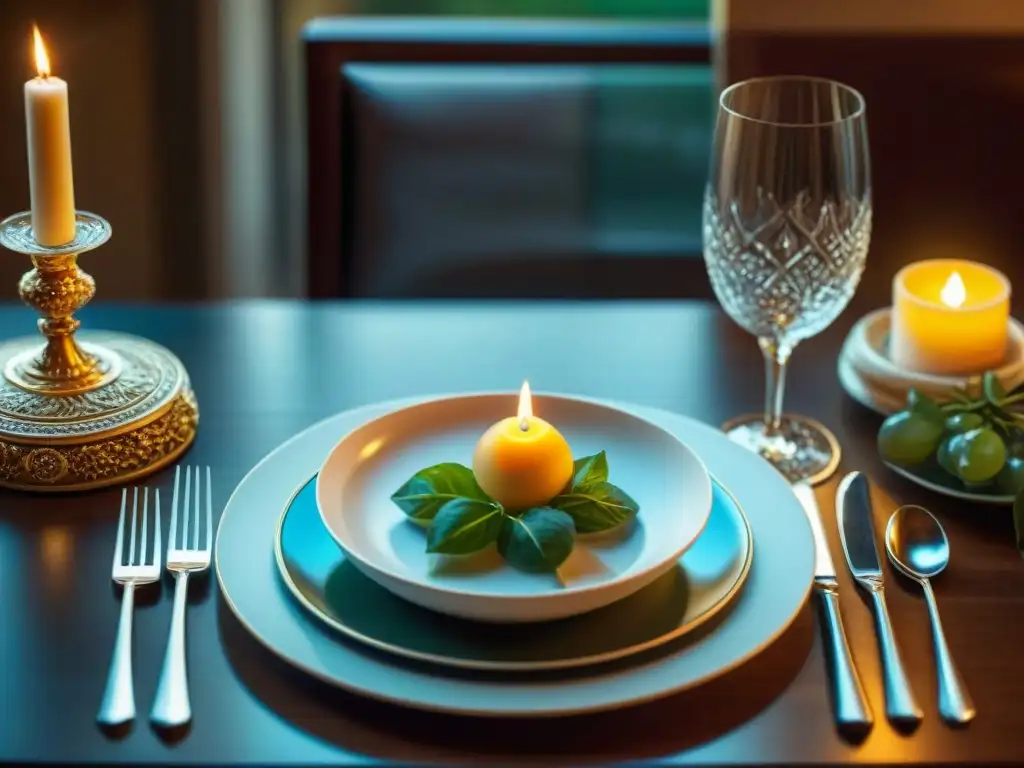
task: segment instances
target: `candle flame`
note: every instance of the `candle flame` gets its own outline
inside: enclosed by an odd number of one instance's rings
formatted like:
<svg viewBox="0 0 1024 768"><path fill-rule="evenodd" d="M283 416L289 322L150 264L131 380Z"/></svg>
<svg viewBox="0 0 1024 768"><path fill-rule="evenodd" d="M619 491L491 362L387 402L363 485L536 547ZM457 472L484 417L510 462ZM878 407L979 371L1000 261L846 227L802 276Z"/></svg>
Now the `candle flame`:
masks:
<svg viewBox="0 0 1024 768"><path fill-rule="evenodd" d="M964 283L958 272L954 271L948 279L940 293L940 297L943 303L952 308L958 308L966 301L966 291Z"/></svg>
<svg viewBox="0 0 1024 768"><path fill-rule="evenodd" d="M531 391L528 381L524 381L521 388L519 398L517 416L519 420L520 428L524 431L528 430L529 426L528 420L533 416Z"/></svg>
<svg viewBox="0 0 1024 768"><path fill-rule="evenodd" d="M39 76L43 78L49 77L51 72L49 59L39 30L37 26L33 24L34 47L36 68Z"/></svg>

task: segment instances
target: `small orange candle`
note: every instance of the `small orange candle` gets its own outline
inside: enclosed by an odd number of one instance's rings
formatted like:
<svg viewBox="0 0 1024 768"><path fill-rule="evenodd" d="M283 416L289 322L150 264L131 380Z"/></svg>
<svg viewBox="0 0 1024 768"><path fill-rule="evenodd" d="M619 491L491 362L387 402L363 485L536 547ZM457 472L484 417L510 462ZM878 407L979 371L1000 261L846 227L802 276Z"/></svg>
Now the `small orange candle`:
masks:
<svg viewBox="0 0 1024 768"><path fill-rule="evenodd" d="M978 263L958 260L929 260L907 266L895 276L893 291L893 307L889 346L891 359L900 368L920 373L953 376L971 375L997 368L1005 363L1009 319L1010 283L1002 273Z"/></svg>
<svg viewBox="0 0 1024 768"><path fill-rule="evenodd" d="M491 426L478 441L473 458L473 471L479 485L489 496L510 511L518 511L544 505L561 492L571 480L573 469L573 457L567 441L550 423L533 415L531 394L528 382L524 382L520 392L517 416L504 419Z"/></svg>

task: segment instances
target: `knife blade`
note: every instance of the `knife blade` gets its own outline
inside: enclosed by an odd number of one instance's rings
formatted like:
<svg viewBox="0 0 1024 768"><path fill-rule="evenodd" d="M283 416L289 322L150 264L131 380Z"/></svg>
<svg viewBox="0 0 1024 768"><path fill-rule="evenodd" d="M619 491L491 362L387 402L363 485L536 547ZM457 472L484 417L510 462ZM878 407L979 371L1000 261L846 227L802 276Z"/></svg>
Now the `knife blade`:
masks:
<svg viewBox="0 0 1024 768"><path fill-rule="evenodd" d="M850 570L857 580L872 579L882 580L881 560L876 540L869 485L865 476L858 472L852 472L841 481L837 495L837 514L839 519L842 544Z"/></svg>
<svg viewBox="0 0 1024 768"><path fill-rule="evenodd" d="M840 611L838 581L813 489L806 483L801 482L791 486L803 509L811 526L815 547L814 586L822 613L826 652L833 689L834 718L840 727L865 733L873 726L873 715L869 705L846 638Z"/></svg>
<svg viewBox="0 0 1024 768"><path fill-rule="evenodd" d="M887 717L896 725L907 726L915 725L922 720L923 714L912 692L895 637L885 598L883 576L875 532L869 481L865 475L856 471L850 473L840 481L836 496L836 507L841 541L849 568L857 582L871 596L882 663Z"/></svg>

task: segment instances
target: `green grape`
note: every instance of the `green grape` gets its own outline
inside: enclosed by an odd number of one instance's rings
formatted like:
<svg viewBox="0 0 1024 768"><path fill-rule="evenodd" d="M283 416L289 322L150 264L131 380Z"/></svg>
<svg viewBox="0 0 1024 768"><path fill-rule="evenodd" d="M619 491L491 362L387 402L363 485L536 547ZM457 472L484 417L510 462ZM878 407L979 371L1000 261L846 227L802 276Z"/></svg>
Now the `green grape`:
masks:
<svg viewBox="0 0 1024 768"><path fill-rule="evenodd" d="M1024 440L1020 435L1019 430L1015 430L1016 435L1014 441L1008 445L1008 453L1011 457L1024 459Z"/></svg>
<svg viewBox="0 0 1024 768"><path fill-rule="evenodd" d="M996 477L996 482L997 486L1001 492L1007 495L1017 496L1024 488L1024 459L1014 456L1010 456L1007 460L1005 464Z"/></svg>
<svg viewBox="0 0 1024 768"><path fill-rule="evenodd" d="M964 440L962 434L954 434L942 441L937 452L936 457L939 464L943 469L955 477L959 476L957 467L959 459L964 447Z"/></svg>
<svg viewBox="0 0 1024 768"><path fill-rule="evenodd" d="M922 462L934 452L942 436L943 429L942 424L915 412L901 411L888 417L883 423L878 434L878 449L884 460L900 465L910 465Z"/></svg>
<svg viewBox="0 0 1024 768"><path fill-rule="evenodd" d="M978 428L962 434L964 445L957 463L957 474L966 483L979 484L989 481L997 475L1006 462L1006 451L1004 442L995 431L989 428Z"/></svg>
<svg viewBox="0 0 1024 768"><path fill-rule="evenodd" d="M984 423L984 419L976 413L966 412L956 414L951 416L946 419L945 424L946 430L953 433L963 433L982 426Z"/></svg>

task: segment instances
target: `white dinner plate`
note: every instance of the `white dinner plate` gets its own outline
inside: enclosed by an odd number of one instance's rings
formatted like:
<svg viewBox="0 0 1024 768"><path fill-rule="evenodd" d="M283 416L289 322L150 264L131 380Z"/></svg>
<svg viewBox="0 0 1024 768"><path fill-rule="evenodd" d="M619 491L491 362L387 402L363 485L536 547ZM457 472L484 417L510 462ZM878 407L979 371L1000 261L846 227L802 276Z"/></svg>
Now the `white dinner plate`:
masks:
<svg viewBox="0 0 1024 768"><path fill-rule="evenodd" d="M417 471L447 461L471 467L474 447L488 427L516 412L517 393L461 395L436 399L392 411L343 435L324 463L317 479L317 500L324 525L358 570L384 588L417 605L460 618L493 622L526 622L545 621L583 614L630 596L671 570L704 529L712 504L712 483L702 460L678 436L645 419L611 406L564 396L534 395L536 414L555 426L567 440L575 459L606 451L610 482L626 491L639 505L639 515L612 534L578 537L572 552L555 574L523 572L506 562L493 546L473 556L448 560L426 552L426 529L410 521L390 498Z"/></svg>
<svg viewBox="0 0 1024 768"><path fill-rule="evenodd" d="M752 659L787 629L806 601L811 586L814 557L813 539L807 517L785 479L760 457L735 444L718 430L689 418L656 409L628 406L631 411L680 435L699 453L711 472L733 494L746 513L756 551L744 589L736 597L728 614L706 635L626 661L579 670L511 678L479 671L448 675L440 667L402 661L389 654L372 652L361 643L347 640L309 615L282 583L273 554L281 512L297 488L317 471L341 434L417 399L378 404L338 414L300 433L271 452L238 484L221 516L215 548L215 570L225 605L258 642L290 665L332 686L397 705L462 715L486 717L556 717L614 709L659 698L703 684Z"/></svg>

